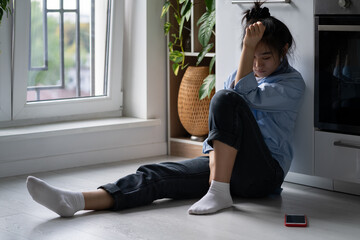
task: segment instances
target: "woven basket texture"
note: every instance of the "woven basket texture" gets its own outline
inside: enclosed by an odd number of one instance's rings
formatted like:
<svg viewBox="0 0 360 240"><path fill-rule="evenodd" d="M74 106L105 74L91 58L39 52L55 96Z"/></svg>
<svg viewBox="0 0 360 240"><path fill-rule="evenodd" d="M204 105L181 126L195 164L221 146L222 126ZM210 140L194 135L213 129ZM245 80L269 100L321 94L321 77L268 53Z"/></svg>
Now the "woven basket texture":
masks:
<svg viewBox="0 0 360 240"><path fill-rule="evenodd" d="M182 79L179 90L178 99L178 112L180 120L183 126L187 132L194 136L203 136L208 134L208 119L210 99L206 98L202 100L199 100L199 89L202 84L204 79L208 76L209 72L209 67L195 67L189 66L186 70ZM215 91L214 90L211 96L212 97Z"/></svg>

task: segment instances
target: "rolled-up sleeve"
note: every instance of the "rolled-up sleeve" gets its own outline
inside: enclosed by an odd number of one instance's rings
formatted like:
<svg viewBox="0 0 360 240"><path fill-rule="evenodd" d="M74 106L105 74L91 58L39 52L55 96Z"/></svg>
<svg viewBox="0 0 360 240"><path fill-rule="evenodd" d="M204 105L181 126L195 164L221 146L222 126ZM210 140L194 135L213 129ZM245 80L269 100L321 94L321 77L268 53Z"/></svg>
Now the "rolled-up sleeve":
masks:
<svg viewBox="0 0 360 240"><path fill-rule="evenodd" d="M237 70L236 70L231 74L230 74L228 78L224 83L224 89L234 89L234 83L237 72Z"/></svg>
<svg viewBox="0 0 360 240"><path fill-rule="evenodd" d="M211 151L213 151L213 148L209 145L207 140L209 139L207 137L203 143L202 153L203 152L205 154L207 154Z"/></svg>

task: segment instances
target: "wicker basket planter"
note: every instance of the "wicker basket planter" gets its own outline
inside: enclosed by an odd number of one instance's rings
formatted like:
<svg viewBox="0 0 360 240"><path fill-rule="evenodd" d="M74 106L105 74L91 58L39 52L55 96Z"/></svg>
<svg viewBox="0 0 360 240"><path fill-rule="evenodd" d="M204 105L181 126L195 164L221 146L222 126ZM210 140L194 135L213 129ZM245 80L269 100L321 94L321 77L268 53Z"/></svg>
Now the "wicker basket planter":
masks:
<svg viewBox="0 0 360 240"><path fill-rule="evenodd" d="M208 76L209 72L209 67L195 67L189 66L186 70L182 79L179 90L178 99L178 112L180 121L185 129L188 133L194 136L203 136L208 134L208 119L210 99L206 98L202 100L199 100L199 89L202 84L204 79Z"/></svg>

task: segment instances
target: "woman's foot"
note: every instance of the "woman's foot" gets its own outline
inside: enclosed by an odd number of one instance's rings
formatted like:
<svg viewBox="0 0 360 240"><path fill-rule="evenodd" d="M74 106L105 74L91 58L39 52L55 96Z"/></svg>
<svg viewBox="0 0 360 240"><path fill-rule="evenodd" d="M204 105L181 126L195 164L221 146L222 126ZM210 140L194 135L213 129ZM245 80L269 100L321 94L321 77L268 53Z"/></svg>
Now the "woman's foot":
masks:
<svg viewBox="0 0 360 240"><path fill-rule="evenodd" d="M85 202L83 194L80 192L74 192L60 189L52 186L48 184L40 179L30 176L29 176L26 183L29 192L32 197L35 201L53 211L62 217L70 217L74 215L78 210L83 210L85 206Z"/></svg>
<svg viewBox="0 0 360 240"><path fill-rule="evenodd" d="M188 211L189 214L193 214L197 215L208 214L214 213L222 209L224 209L232 206L233 204L232 198L230 194L230 184L228 183L218 182L213 180L211 183L210 187L207 194L197 202L191 206L189 210Z"/></svg>

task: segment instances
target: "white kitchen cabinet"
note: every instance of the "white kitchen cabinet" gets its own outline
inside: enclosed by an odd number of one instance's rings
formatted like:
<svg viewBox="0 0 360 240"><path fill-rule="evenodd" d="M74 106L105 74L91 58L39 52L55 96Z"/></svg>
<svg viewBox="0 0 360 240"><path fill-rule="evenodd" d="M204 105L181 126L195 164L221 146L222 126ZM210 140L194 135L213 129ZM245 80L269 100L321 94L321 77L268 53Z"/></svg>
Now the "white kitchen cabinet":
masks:
<svg viewBox="0 0 360 240"><path fill-rule="evenodd" d="M360 137L351 135L340 134L317 131L315 133L315 174L319 176L347 182L360 183Z"/></svg>
<svg viewBox="0 0 360 240"><path fill-rule="evenodd" d="M294 159L290 171L310 175L314 175L314 137L313 116L314 82L314 31L313 0L292 0L290 4L286 3L266 3L262 6L268 7L272 15L285 23L289 28L294 38L296 44L293 56L290 60L291 65L295 67L302 75L306 83L306 91L301 109L298 118L294 142ZM253 6L253 4L233 4L231 0L218 0L216 6L217 12L216 21L216 41L217 47L216 52L217 56L216 73L217 81L216 86L217 90L223 89L223 83L229 74L237 68L240 56L243 26L242 23L243 12Z"/></svg>

